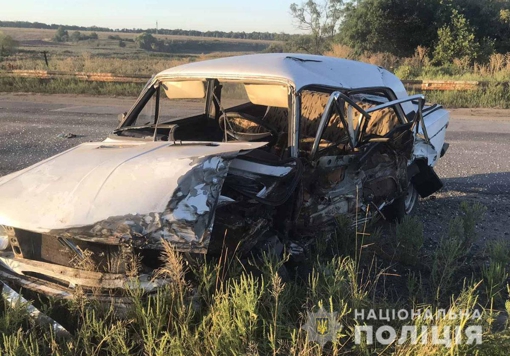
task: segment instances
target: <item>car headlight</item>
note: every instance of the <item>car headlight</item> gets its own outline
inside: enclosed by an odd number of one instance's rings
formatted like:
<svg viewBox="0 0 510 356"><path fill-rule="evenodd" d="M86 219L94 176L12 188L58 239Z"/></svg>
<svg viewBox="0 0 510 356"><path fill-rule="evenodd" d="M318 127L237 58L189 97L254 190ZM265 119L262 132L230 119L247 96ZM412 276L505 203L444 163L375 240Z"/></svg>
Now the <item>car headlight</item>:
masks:
<svg viewBox="0 0 510 356"><path fill-rule="evenodd" d="M6 250L9 246L10 245L9 241L9 237L7 233L7 229L2 225L0 225L0 250L2 251Z"/></svg>

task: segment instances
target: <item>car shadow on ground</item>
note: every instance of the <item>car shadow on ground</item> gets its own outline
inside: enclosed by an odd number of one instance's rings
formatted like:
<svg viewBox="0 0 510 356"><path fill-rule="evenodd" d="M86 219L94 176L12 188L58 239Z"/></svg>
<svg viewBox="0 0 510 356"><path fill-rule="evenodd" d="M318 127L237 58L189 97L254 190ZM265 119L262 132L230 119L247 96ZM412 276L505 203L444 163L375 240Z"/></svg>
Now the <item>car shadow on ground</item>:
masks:
<svg viewBox="0 0 510 356"><path fill-rule="evenodd" d="M437 242L439 238L447 232L448 223L461 213L460 204L465 201L472 204L477 202L486 206L487 210L484 216L478 225L479 240L475 243L482 245L484 241L493 239L504 238L510 239L510 172L501 172L475 175L467 177L460 177L443 179L444 188L430 197L421 200L416 213L423 221L424 225L425 237L432 242Z"/></svg>
<svg viewBox="0 0 510 356"><path fill-rule="evenodd" d="M510 183L510 172L502 172L454 178L443 179L444 187L438 192L425 199L420 199L419 203L413 214L423 223L424 241L423 247L419 252L419 260L412 266L401 261L401 252L395 238L396 232L396 225L387 223L378 224L382 229L382 239L377 243L374 252L381 264L381 268L387 268L388 272L383 275L384 297L395 302L407 296L407 285L408 277L414 274L422 276L425 284L429 278L432 258L440 243L441 239L448 239L449 225L454 218L463 214L461 205L464 201L470 204L480 203L486 207L486 211L484 215L476 225L477 237L470 249L467 257L461 264L465 265L460 274L467 279L486 259L486 245L488 241L501 240L510 240ZM465 261L471 261L467 266Z"/></svg>

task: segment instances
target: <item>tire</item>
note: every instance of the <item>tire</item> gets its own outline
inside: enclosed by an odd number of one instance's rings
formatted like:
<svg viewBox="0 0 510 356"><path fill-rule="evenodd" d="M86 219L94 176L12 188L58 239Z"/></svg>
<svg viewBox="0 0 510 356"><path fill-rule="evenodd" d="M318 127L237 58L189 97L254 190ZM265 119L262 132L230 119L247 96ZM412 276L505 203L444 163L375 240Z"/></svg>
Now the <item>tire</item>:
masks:
<svg viewBox="0 0 510 356"><path fill-rule="evenodd" d="M406 193L400 197L396 199L388 206L383 209L383 213L387 220L393 222L401 222L405 216L413 214L416 208L417 204L419 200L419 195L417 191L414 186L410 184Z"/></svg>
<svg viewBox="0 0 510 356"><path fill-rule="evenodd" d="M413 215L414 212L418 204L419 200L419 194L413 184L410 184L404 199L404 205L405 215Z"/></svg>

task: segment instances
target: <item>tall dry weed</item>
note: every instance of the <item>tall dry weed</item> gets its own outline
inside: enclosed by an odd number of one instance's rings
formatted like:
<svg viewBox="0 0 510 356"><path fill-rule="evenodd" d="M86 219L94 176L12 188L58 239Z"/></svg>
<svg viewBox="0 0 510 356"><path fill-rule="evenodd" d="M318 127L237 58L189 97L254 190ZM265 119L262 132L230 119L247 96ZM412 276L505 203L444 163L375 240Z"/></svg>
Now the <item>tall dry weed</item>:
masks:
<svg viewBox="0 0 510 356"><path fill-rule="evenodd" d="M350 47L343 45L339 44L336 44L332 45L331 50L324 53L327 56L335 57L339 58L354 59L355 57L354 52Z"/></svg>

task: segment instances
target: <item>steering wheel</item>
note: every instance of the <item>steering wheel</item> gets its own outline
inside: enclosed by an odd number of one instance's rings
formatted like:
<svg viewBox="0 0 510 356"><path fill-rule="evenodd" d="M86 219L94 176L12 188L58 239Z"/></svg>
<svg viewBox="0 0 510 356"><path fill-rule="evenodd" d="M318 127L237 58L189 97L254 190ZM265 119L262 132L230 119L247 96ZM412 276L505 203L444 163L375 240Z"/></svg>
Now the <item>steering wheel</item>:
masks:
<svg viewBox="0 0 510 356"><path fill-rule="evenodd" d="M229 136L235 139L235 140L252 142L257 141L263 141L269 139L269 146L274 145L278 139L278 132L274 127L263 120L248 114L240 112L226 112L220 116L219 121L219 125L222 130ZM233 124L229 122L229 119L240 118L246 120L255 124L263 128L269 132L258 133L240 132L236 132L233 128Z"/></svg>

